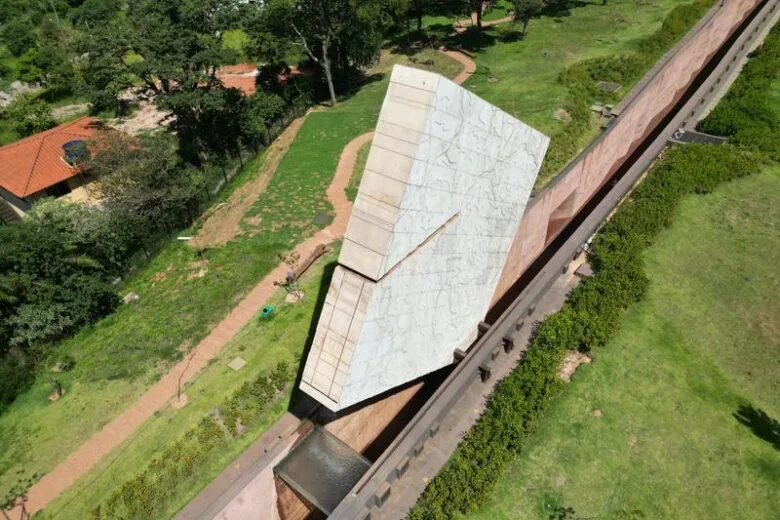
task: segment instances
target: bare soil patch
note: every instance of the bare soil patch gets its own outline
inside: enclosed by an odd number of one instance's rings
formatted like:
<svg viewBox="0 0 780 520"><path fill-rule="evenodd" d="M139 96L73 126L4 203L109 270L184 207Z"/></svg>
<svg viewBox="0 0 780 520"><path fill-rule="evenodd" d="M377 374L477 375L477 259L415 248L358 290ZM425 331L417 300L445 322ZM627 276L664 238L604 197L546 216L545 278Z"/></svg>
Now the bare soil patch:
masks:
<svg viewBox="0 0 780 520"><path fill-rule="evenodd" d="M227 202L222 204L209 214L195 237L187 243L192 247L201 249L208 247L219 247L224 245L241 232L241 222L244 216L258 198L265 190L284 155L297 135L306 116L305 115L293 121L271 145L266 152L260 169L251 179L231 194ZM250 225L256 225L260 222L251 221Z"/></svg>
<svg viewBox="0 0 780 520"><path fill-rule="evenodd" d="M116 119L109 121L108 125L125 133L132 135L136 135L142 132L155 130L163 127L170 122L172 116L170 113L159 110L150 100L144 100L139 103L139 109L129 117Z"/></svg>
<svg viewBox="0 0 780 520"><path fill-rule="evenodd" d="M587 355L575 350L568 351L559 371L559 377L566 382L570 382L572 376L578 367L582 364L589 364L593 360Z"/></svg>

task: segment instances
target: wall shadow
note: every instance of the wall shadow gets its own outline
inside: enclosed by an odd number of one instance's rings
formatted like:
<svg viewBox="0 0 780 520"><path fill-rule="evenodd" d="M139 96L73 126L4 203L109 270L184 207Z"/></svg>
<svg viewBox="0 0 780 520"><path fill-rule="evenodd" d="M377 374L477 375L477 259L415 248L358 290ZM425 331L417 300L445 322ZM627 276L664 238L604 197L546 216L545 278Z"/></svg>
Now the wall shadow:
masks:
<svg viewBox="0 0 780 520"><path fill-rule="evenodd" d="M301 381L306 360L310 352L321 312L324 305L333 274L337 265L337 261L333 261L324 266L322 279L318 290L317 297L306 340L297 372L292 393L288 407L288 411L297 417L303 419L309 416L312 409L320 405L316 401L298 389Z"/></svg>
<svg viewBox="0 0 780 520"><path fill-rule="evenodd" d="M762 410L756 408L751 405L741 405L733 415L737 421L751 430L753 434L772 445L775 450L780 450L780 422L772 418Z"/></svg>

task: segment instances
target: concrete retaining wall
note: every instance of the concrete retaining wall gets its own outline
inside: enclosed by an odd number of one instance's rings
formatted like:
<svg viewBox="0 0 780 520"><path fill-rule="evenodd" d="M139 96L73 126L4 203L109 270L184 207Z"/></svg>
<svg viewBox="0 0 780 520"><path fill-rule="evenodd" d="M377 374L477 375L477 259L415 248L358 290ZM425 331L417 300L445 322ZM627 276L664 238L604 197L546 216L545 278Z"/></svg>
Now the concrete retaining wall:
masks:
<svg viewBox="0 0 780 520"><path fill-rule="evenodd" d="M702 68L756 6L760 4L762 0L725 0L712 8L699 24L659 62L616 108L617 116L609 128L585 150L558 176L529 203L519 227L493 298L493 303L499 300L572 218L579 211L672 108Z"/></svg>

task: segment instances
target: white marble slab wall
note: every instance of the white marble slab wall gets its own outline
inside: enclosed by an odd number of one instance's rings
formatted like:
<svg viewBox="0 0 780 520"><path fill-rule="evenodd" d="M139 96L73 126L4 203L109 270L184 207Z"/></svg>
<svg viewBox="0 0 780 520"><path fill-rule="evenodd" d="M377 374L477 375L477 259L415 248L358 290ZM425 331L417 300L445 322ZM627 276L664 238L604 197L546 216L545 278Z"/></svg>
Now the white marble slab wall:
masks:
<svg viewBox="0 0 780 520"><path fill-rule="evenodd" d="M323 312L305 369L302 388L333 410L343 409L452 363L455 348L465 348L474 338L477 324L486 313L549 142L547 137L437 74L396 65L393 72L339 261L361 279L363 302L348 332L323 323L328 311ZM322 364L322 347L327 344L350 352L337 386L328 377L340 369ZM357 300L340 296L343 277L334 278L325 306Z"/></svg>

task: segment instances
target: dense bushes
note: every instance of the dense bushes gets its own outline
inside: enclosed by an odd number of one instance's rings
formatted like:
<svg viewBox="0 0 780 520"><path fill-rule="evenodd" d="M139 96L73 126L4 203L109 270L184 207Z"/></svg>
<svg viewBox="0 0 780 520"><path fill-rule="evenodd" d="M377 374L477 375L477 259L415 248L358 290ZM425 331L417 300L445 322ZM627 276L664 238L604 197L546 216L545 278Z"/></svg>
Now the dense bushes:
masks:
<svg viewBox="0 0 780 520"><path fill-rule="evenodd" d="M111 282L124 269L123 259L127 253L127 244L122 237L123 225L106 212L96 211L81 205L46 201L36 206L21 222L0 228L0 411L31 381L34 364L47 356L45 344L59 339L111 312L119 301Z"/></svg>
<svg viewBox="0 0 780 520"><path fill-rule="evenodd" d="M689 30L693 27L709 8L714 4L714 0L697 0L690 4L678 6L668 14L659 30L641 42L637 51L631 54L611 56L581 61L566 69L560 76L560 81L569 89L569 96L564 108L572 118L562 132L554 135L540 174L541 178L548 178L563 168L582 145L582 140L590 127L591 114L588 106L597 101L608 103L614 102L618 99L616 95L599 90L596 82L603 81L618 83L625 88L629 87L635 82L667 51Z"/></svg>
<svg viewBox="0 0 780 520"><path fill-rule="evenodd" d="M686 195L709 192L723 182L757 172L759 164L751 154L733 146L690 145L672 150L652 171L598 234L592 245L592 261L597 274L580 284L572 293L563 309L537 325L527 356L506 378L497 384L482 416L460 444L447 465L432 481L408 517L413 520L449 518L473 510L484 502L493 486L536 425L541 411L561 387L556 373L567 349L589 350L604 345L616 333L623 310L641 298L649 284L644 272L642 254L662 229L671 224L679 201Z"/></svg>
<svg viewBox="0 0 780 520"><path fill-rule="evenodd" d="M733 142L765 153L775 160L780 160L780 106L776 107L771 106L768 100L774 82L780 79L780 25L776 25L769 34L758 52L745 66L725 97L706 118L699 123L698 129L705 132L727 137Z"/></svg>
<svg viewBox="0 0 780 520"><path fill-rule="evenodd" d="M170 507L182 489L188 489L192 481L199 480L198 474L219 451L223 451L231 440L241 436L246 428L250 427L292 380L295 375L286 363L280 362L273 371L260 374L255 380L247 382L238 390L175 443L151 461L143 471L118 487L110 497L91 512L91 518L98 520L106 519L121 520L159 518L163 511Z"/></svg>

